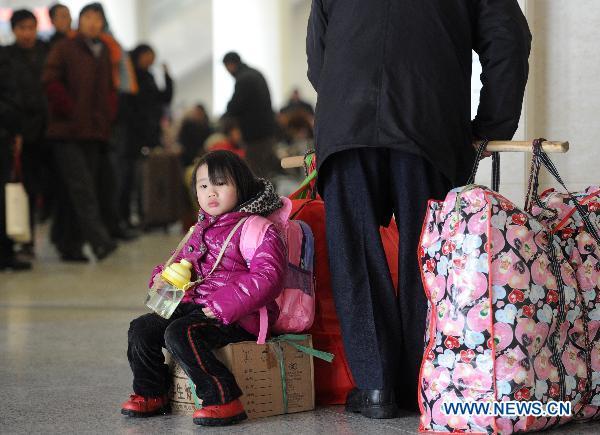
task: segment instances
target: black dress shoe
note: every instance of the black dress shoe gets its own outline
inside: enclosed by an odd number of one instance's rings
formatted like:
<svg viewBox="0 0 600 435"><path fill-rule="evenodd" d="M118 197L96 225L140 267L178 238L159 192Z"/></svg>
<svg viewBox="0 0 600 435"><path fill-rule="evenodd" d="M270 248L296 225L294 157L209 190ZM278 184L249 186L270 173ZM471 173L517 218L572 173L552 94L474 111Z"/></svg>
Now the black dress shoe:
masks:
<svg viewBox="0 0 600 435"><path fill-rule="evenodd" d="M84 263L90 262L89 261L89 259L81 253L62 253L61 256L61 260L65 262Z"/></svg>
<svg viewBox="0 0 600 435"><path fill-rule="evenodd" d="M393 391L388 389L380 390L363 390L355 388L348 393L345 408L347 412L359 413L368 418L381 419L395 418L399 416L399 409L395 399L395 395Z"/></svg>
<svg viewBox="0 0 600 435"><path fill-rule="evenodd" d="M120 227L120 228L111 232L111 236L116 239L124 241L129 241L137 239L139 236L139 232L136 231L125 227Z"/></svg>
<svg viewBox="0 0 600 435"><path fill-rule="evenodd" d="M29 270L33 267L31 263L27 261L22 261L15 258L10 258L12 259L4 260L0 261L0 271L7 270L18 271L22 271Z"/></svg>

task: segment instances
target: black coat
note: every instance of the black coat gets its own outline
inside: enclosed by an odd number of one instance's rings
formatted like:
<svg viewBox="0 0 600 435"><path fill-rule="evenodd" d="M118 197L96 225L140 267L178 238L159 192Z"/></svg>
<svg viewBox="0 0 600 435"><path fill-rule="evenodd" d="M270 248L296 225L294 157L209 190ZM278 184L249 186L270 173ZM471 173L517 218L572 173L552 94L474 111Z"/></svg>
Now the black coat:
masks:
<svg viewBox="0 0 600 435"><path fill-rule="evenodd" d="M203 122L193 119L184 119L180 128L178 135L178 141L181 145L183 149L181 157L182 164L187 167L193 163L194 159L200 155L204 149L203 147L206 140L213 132L211 127L207 121Z"/></svg>
<svg viewBox="0 0 600 435"><path fill-rule="evenodd" d="M464 183L474 159L472 138L511 139L518 125L527 76L531 37L527 23L516 0L368 0L313 0L307 34L308 77L318 94L316 113L316 147L319 166L334 152L357 147L385 147L413 152L425 156L456 185ZM476 118L471 123L470 110L472 49L479 54L483 69L480 105Z"/></svg>
<svg viewBox="0 0 600 435"><path fill-rule="evenodd" d="M160 90L157 85L153 75L149 71L145 70L136 69L136 73L139 89L138 93L130 98L131 110L130 114L132 122L133 145L137 150L136 154L139 154L139 150L144 146L153 148L161 145L161 127L160 122L166 108L170 103L173 97L173 81L169 75L165 73L165 89Z"/></svg>
<svg viewBox="0 0 600 435"><path fill-rule="evenodd" d="M10 68L16 81L17 91L14 96L22 115L21 120L17 128L18 132L23 135L24 142L34 144L43 139L47 121L47 100L42 84L42 73L48 52L47 44L38 40L32 49L24 49L15 44L5 47L6 53L10 61Z"/></svg>
<svg viewBox="0 0 600 435"><path fill-rule="evenodd" d="M20 132L20 124L23 116L21 107L18 98L18 87L17 80L13 72L7 51L4 47L0 47L0 140L0 146L4 146L14 135Z"/></svg>
<svg viewBox="0 0 600 435"><path fill-rule="evenodd" d="M274 115L272 109L270 92L265 79L260 72L242 63L239 69L235 75L236 80L234 93L227 107L227 116L232 116L238 120L244 141L247 142L259 141L273 136L275 131Z"/></svg>

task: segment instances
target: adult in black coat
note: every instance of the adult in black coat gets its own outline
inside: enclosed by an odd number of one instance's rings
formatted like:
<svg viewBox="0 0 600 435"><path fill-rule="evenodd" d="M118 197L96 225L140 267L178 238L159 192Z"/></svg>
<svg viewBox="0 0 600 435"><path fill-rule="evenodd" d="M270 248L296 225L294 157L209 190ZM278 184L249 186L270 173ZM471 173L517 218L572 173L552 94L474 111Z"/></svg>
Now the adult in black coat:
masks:
<svg viewBox="0 0 600 435"><path fill-rule="evenodd" d="M320 190L325 200L332 284L349 363L358 387L348 396L347 409L372 417L394 417L398 405L414 409L419 366L422 358L426 308L416 252L427 199L444 197L450 187L465 183L474 160L473 139L511 139L517 127L527 76L531 38L526 21L516 0L370 0L367 8L362 0L313 0L307 35L308 76L318 94L315 127ZM394 294L378 232L378 225L387 225L393 212L396 218L400 233L398 298ZM471 121L470 112L472 49L478 53L482 64L482 88L477 116Z"/></svg>
<svg viewBox="0 0 600 435"><path fill-rule="evenodd" d="M242 62L238 53L231 52L224 55L223 62L227 70L235 79L235 86L234 93L228 104L225 116L235 118L239 123L244 143L247 145L246 161L256 176L268 178L280 172L280 165L273 149L274 145L275 123L274 114L272 109L270 92L264 76L258 71Z"/></svg>
<svg viewBox="0 0 600 435"><path fill-rule="evenodd" d="M146 44L139 44L130 54L134 66L139 91L135 94L121 94L119 102L119 113L118 118L124 127L125 145L121 157L121 183L119 195L119 208L122 217L127 223L131 223L131 203L135 191L141 192L141 180L135 178L136 169L141 163L141 148L155 148L161 146L161 139L162 133L161 120L173 97L174 88L173 81L169 74L167 66L163 64L165 88L161 90L157 85L154 77L150 70L155 60L155 53L152 47Z"/></svg>
<svg viewBox="0 0 600 435"><path fill-rule="evenodd" d="M206 110L202 104L196 104L184 118L178 133L177 139L182 147L181 162L184 167L192 165L195 158L204 152L204 144L206 140L213 132Z"/></svg>
<svg viewBox="0 0 600 435"><path fill-rule="evenodd" d="M52 25L54 26L55 32L48 41L50 47L54 46L57 42L73 33L71 28L72 20L69 8L65 5L58 3L54 3L49 9L48 11Z"/></svg>
<svg viewBox="0 0 600 435"><path fill-rule="evenodd" d="M154 50L148 45L140 43L131 53L131 59L134 65L139 90L137 94L132 97L132 129L135 151L137 155L142 147L154 148L161 145L161 128L160 121L173 97L173 81L170 76L166 64L163 65L165 88L161 90L157 85L154 77L150 70L155 60Z"/></svg>
<svg viewBox="0 0 600 435"><path fill-rule="evenodd" d="M0 47L0 93L0 271L8 269L17 270L31 269L31 264L17 259L14 252L13 243L6 235L6 225L5 192L4 185L8 182L12 181L14 148L21 145L22 138L19 134L21 122L23 115L20 104L15 97L18 93L17 79L14 74L7 51L4 47Z"/></svg>
<svg viewBox="0 0 600 435"><path fill-rule="evenodd" d="M45 93L42 84L42 72L48 52L47 44L37 38L37 19L30 10L22 9L14 12L11 18L11 25L16 41L5 49L10 61L10 66L17 81L17 91L15 97L21 109L23 115L18 128L23 142L21 158L23 170L23 182L29 196L32 231L34 226L34 213L37 196L41 188L41 179L40 175L44 169L43 162L46 158L43 143L47 120L47 105Z"/></svg>

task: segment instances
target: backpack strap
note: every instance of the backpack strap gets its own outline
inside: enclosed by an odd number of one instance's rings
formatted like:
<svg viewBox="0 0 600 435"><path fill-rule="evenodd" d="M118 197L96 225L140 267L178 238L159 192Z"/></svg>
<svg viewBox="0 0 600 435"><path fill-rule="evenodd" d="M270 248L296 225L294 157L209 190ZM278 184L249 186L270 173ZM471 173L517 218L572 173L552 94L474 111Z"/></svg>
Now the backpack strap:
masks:
<svg viewBox="0 0 600 435"><path fill-rule="evenodd" d="M247 219L242 228L240 243L240 250L248 266L252 260L257 247L262 243L265 234L272 222L266 218L254 214ZM268 321L268 313L265 305L259 309L259 331L257 344L265 344L269 326Z"/></svg>
<svg viewBox="0 0 600 435"><path fill-rule="evenodd" d="M265 344L267 334L269 326L268 323L268 313L265 305L259 309L259 322L260 320L259 332L257 340L257 344Z"/></svg>
<svg viewBox="0 0 600 435"><path fill-rule="evenodd" d="M240 250L243 257L247 264L249 265L253 257L257 247L262 243L265 234L269 226L273 223L266 218L256 215L254 215L247 218L242 228L240 242Z"/></svg>

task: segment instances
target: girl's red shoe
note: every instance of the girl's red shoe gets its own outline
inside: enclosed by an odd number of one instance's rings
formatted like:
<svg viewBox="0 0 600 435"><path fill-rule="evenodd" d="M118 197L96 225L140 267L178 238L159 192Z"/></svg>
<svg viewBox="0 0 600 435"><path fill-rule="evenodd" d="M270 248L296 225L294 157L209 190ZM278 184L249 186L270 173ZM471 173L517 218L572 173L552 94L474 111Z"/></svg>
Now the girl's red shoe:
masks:
<svg viewBox="0 0 600 435"><path fill-rule="evenodd" d="M209 426L222 426L234 424L247 419L247 416L240 400L236 399L226 404L219 405L205 406L195 411L193 417L193 422L198 425Z"/></svg>
<svg viewBox="0 0 600 435"><path fill-rule="evenodd" d="M121 413L131 417L148 417L157 415L170 413L171 409L170 408L169 400L167 396L157 397L145 397L135 394L131 394L129 400L122 404Z"/></svg>

